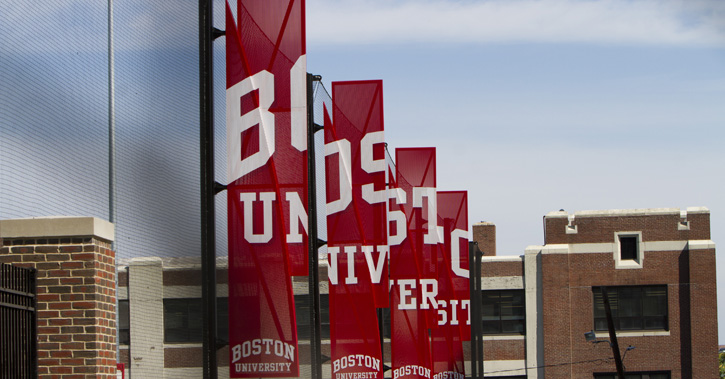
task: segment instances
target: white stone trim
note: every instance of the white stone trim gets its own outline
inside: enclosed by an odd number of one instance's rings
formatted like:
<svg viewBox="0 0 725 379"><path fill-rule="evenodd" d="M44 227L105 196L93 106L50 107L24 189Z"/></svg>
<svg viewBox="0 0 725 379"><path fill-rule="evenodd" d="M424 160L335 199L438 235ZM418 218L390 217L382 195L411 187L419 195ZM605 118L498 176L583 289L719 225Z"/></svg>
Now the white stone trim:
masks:
<svg viewBox="0 0 725 379"><path fill-rule="evenodd" d="M544 378L544 372L543 366L544 362L543 314L543 297L540 290L542 283L542 272L540 262L543 246L529 246L526 250L524 258L525 312L526 310L526 341L525 345L526 357L526 361L531 368L526 369L526 374L528 379Z"/></svg>
<svg viewBox="0 0 725 379"><path fill-rule="evenodd" d="M110 242L114 241L115 235L114 225L108 221L93 217L66 217L58 216L56 217L45 217L31 218L0 220L0 238L30 238L79 237L93 236Z"/></svg>
<svg viewBox="0 0 725 379"><path fill-rule="evenodd" d="M493 290L524 289L524 280L522 276L503 276L499 277L481 277L481 286L482 290Z"/></svg>
<svg viewBox="0 0 725 379"><path fill-rule="evenodd" d="M482 263L497 262L523 262L523 257L522 255L518 255L516 256L485 256L481 257L482 261Z"/></svg>
<svg viewBox="0 0 725 379"><path fill-rule="evenodd" d="M642 231L623 231L623 232L614 232L614 247L613 258L615 262L615 269L640 269L643 267L643 263L645 256L645 246L642 240ZM621 245L620 238L623 237L636 237L637 241L637 258L633 260L625 260L621 259Z"/></svg>
<svg viewBox="0 0 725 379"><path fill-rule="evenodd" d="M526 360L484 360L484 374L486 377L526 375Z"/></svg>
<svg viewBox="0 0 725 379"><path fill-rule="evenodd" d="M526 249L542 250L542 254L571 254L594 253L614 253L615 249L615 243L581 243L579 244L554 244L543 246L531 246ZM643 242L645 252L669 252L673 251L678 252L688 248L691 250L715 249L716 245L712 240L691 240L687 241L647 241Z"/></svg>
<svg viewBox="0 0 725 379"><path fill-rule="evenodd" d="M578 217L607 217L638 216L662 215L673 214L680 214L680 208L641 208L639 209L624 209L602 210L593 210L577 211L572 214ZM546 214L545 218L562 218L569 217L569 213L565 211L554 211ZM687 213L709 213L709 210L705 207L687 207Z"/></svg>
<svg viewBox="0 0 725 379"><path fill-rule="evenodd" d="M670 330L642 330L640 331L616 331L616 335L618 338L637 337L662 336L670 336ZM609 333L602 331L598 331L594 333L597 339L601 338L605 339L609 338Z"/></svg>
<svg viewBox="0 0 725 379"><path fill-rule="evenodd" d="M494 341L513 340L525 340L527 336L523 335L484 335L482 337L484 341Z"/></svg>

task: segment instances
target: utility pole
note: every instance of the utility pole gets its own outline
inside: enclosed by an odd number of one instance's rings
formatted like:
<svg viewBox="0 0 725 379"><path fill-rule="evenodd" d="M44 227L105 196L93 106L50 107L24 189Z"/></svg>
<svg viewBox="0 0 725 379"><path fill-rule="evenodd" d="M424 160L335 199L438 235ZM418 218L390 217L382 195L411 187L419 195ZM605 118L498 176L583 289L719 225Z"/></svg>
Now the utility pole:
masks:
<svg viewBox="0 0 725 379"><path fill-rule="evenodd" d="M607 321L609 334L610 338L612 351L614 356L617 373L619 379L625 379L624 372L623 363L618 343L609 301L607 287L603 286L601 288Z"/></svg>

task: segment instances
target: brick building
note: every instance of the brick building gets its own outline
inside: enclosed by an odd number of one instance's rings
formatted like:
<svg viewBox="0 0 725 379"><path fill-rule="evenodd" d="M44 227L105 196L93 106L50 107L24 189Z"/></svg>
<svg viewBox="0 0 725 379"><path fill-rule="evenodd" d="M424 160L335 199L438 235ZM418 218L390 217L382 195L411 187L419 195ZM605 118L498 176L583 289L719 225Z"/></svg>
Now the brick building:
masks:
<svg viewBox="0 0 725 379"><path fill-rule="evenodd" d="M710 212L706 208L648 209L574 212L551 212L544 217L544 245L528 247L521 256L496 256L495 225L487 222L472 226L473 238L484 253L482 267L484 355L485 377L514 378L614 378L615 368L604 311L602 289L606 287L614 318L617 338L629 378L657 379L674 378L714 378L718 376L715 256L715 245L710 239ZM199 262L182 259L137 258L119 264L119 279L121 359L127 364L132 378L161 373L166 377L198 377L201 371L200 300ZM306 331L307 278L299 277L293 282L298 312L299 353L302 377L310 370ZM219 335L222 340L226 332L226 261L221 258L218 262ZM228 375L228 347L219 349L220 378ZM324 261L320 268L320 289L323 307L327 299L326 267ZM386 364L390 364L389 338L384 346ZM595 332L597 344L586 340L584 333ZM329 339L322 344L322 354L329 356ZM329 362L323 366L323 376L330 377ZM323 327L327 318L323 309Z"/></svg>
<svg viewBox="0 0 725 379"><path fill-rule="evenodd" d="M51 217L10 220L0 220L0 262L37 270L37 362L39 378L116 378L117 371L116 342L116 267L115 254L111 247L114 236L113 226L106 221L90 217ZM12 320L0 319L4 327L12 325Z"/></svg>

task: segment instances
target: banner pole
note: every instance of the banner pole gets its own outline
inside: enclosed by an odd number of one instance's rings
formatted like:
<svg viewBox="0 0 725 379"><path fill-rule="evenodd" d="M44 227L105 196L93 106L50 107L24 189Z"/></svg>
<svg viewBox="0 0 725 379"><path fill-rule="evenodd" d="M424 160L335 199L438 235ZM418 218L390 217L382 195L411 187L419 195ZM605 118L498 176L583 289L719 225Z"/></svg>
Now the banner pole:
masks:
<svg viewBox="0 0 725 379"><path fill-rule="evenodd" d="M310 329L311 379L322 379L321 366L321 326L320 313L319 290L318 250L323 244L319 239L318 234L316 190L315 155L315 132L319 130L314 123L314 105L313 82L322 80L320 76L307 73L307 109L308 125L307 129L308 159L308 255L309 264L308 284L310 303Z"/></svg>
<svg viewBox="0 0 725 379"><path fill-rule="evenodd" d="M470 377L473 379L479 379L477 368L478 370L477 360L478 356L477 352L478 342L477 344L478 331L477 333L478 323L476 317L476 291L475 276L476 272L475 267L475 247L474 242L470 241L469 244L469 279L470 297L471 327L470 350L470 366L471 370Z"/></svg>
<svg viewBox="0 0 725 379"><path fill-rule="evenodd" d="M203 379L217 379L216 329L216 271L215 226L214 150L213 85L213 51L212 0L199 0L199 46L200 102L200 144L201 228L202 323Z"/></svg>

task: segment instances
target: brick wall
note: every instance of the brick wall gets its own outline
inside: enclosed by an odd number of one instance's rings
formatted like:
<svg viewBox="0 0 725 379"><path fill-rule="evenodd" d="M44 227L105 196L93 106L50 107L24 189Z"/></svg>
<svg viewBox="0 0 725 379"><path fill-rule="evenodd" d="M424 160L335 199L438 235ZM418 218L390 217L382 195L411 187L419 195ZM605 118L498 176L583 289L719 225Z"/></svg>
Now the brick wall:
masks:
<svg viewBox="0 0 725 379"><path fill-rule="evenodd" d="M52 226L67 219L58 218L49 223L40 223L40 230L50 230L47 237L37 237L38 233L14 232L38 229L14 228L13 221L28 221L24 220L1 220L3 233L1 237L0 262L26 267L35 267L38 271L38 370L40 378L116 378L116 322L115 253L111 250L110 241L91 234L81 236L72 234L67 236L52 235Z"/></svg>
<svg viewBox="0 0 725 379"><path fill-rule="evenodd" d="M592 286L619 286L666 285L668 294L668 330L660 333L617 333L621 352L629 345L637 347L627 353L625 364L629 371L669 370L674 378L701 378L717 376L717 322L716 299L715 250L710 238L709 213L701 210L686 213L687 226L679 210L649 210L645 211L621 211L575 214L573 219L564 213L546 217L546 241L550 244L568 244L568 249L576 249L578 244L599 244L600 249L615 242L615 232L640 231L644 242L660 241L648 246L670 246L665 250L645 250L642 268L628 269L617 269L612 251L600 252L543 254L541 259L544 351L547 377L591 377L591 372L615 372L615 368L610 347L608 343L594 344L585 341L584 334L593 329L593 301ZM608 340L608 335L599 337ZM571 226L577 226L574 233Z"/></svg>
<svg viewBox="0 0 725 379"><path fill-rule="evenodd" d="M473 241L477 243L479 248L483 253L484 256L496 256L496 228L495 224L488 222L483 222L472 225L472 233Z"/></svg>

